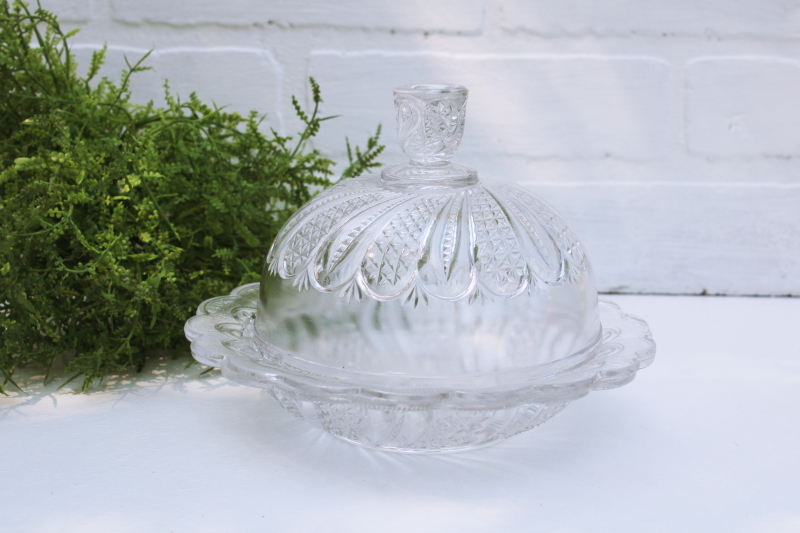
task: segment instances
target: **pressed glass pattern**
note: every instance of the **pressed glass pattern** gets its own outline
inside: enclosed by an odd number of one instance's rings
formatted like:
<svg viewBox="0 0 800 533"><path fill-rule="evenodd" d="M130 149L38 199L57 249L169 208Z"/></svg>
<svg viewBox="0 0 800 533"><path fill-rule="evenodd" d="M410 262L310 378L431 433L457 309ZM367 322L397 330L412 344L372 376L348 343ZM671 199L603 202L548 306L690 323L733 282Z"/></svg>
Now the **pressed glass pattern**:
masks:
<svg viewBox="0 0 800 533"><path fill-rule="evenodd" d="M537 426L589 391L624 385L654 357L655 347L646 324L607 302L599 302L590 263L576 234L555 210L529 190L451 162L464 132L467 90L458 85L409 85L395 89L399 141L410 162L386 167L381 173L342 181L301 208L281 230L267 256L261 283L240 287L232 295L206 301L185 327L196 359L219 368L234 381L269 389L272 396L292 413L341 438L367 446L399 451L437 451L473 448L499 440Z"/></svg>

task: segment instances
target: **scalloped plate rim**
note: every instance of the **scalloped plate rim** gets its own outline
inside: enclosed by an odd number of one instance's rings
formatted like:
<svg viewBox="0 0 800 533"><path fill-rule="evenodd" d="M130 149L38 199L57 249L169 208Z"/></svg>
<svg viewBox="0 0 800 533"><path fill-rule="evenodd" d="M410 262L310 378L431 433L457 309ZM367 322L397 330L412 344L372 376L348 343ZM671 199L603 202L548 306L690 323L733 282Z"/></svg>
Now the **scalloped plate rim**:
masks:
<svg viewBox="0 0 800 533"><path fill-rule="evenodd" d="M593 390L603 390L620 387L632 381L637 371L650 365L654 359L656 347L645 320L625 314L617 304L601 298L600 303L603 332L601 347L613 345L621 348L608 355L602 355L566 371L498 388L421 389L395 390L372 387L331 379L294 370L279 363L267 364L270 368L248 373L250 380L238 375L242 368L238 362L264 357L253 342L236 335L237 326L242 333L255 316L258 282L236 287L230 295L211 298L198 305L197 315L187 321L184 328L186 336L190 342L193 357L202 363L219 368L225 377L243 385L265 388L276 387L312 398L336 401L352 401L386 407L407 408L473 408L477 405L519 405L533 401L551 402L576 399ZM242 323L231 310L253 309L249 319ZM613 312L619 324L616 328L607 328L603 322ZM210 305L219 307L225 311L219 314L209 310ZM631 344L639 341L644 346L636 352ZM230 346L238 341L237 347Z"/></svg>

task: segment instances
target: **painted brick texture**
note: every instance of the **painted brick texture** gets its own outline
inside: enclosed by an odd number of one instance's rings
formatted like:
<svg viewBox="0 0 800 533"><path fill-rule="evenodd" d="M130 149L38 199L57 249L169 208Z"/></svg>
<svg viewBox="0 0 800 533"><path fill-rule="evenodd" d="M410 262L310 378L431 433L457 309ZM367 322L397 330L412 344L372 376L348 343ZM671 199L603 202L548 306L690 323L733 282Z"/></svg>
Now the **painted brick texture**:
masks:
<svg viewBox="0 0 800 533"><path fill-rule="evenodd" d="M689 149L699 154L734 157L741 156L800 156L800 62L784 58L730 57L726 58L703 58L692 61L687 68L687 99L686 122Z"/></svg>
<svg viewBox="0 0 800 533"><path fill-rule="evenodd" d="M223 47L187 48L168 48L151 51L146 63L151 69L131 77L132 102L143 104L152 101L159 103L164 101L165 82L169 84L170 93L186 101L192 92L196 92L201 100L246 115L252 110L280 109L281 87L279 83L278 66L269 51L255 48ZM145 55L149 50L136 48L114 47L107 50L106 60L98 76L117 77L119 72L126 68L126 58L132 65ZM75 52L79 65L88 66L92 53L99 47L78 45ZM283 125L281 112L277 111L271 114L265 126L281 129Z"/></svg>
<svg viewBox="0 0 800 533"><path fill-rule="evenodd" d="M91 19L91 4L90 0L55 0L55 1L43 3L43 7L55 13L58 17L59 21L66 22L82 22ZM35 2L30 3L35 5Z"/></svg>
<svg viewBox="0 0 800 533"><path fill-rule="evenodd" d="M392 88L411 79L423 79L441 82L456 80L470 89L468 120L461 152L469 154L504 154L535 158L601 158L612 155L630 158L647 158L661 155L666 145L669 67L665 62L652 58L569 56L485 56L481 55L356 53L352 54L314 53L311 57L309 71L326 89L326 109L344 115L343 119L331 124L319 145L332 151L347 131L358 131L360 125L383 124L393 126ZM351 80L363 80L354 85Z"/></svg>
<svg viewBox="0 0 800 533"><path fill-rule="evenodd" d="M682 34L697 35L751 35L775 37L800 37L800 3L796 0L675 0L671 1L655 0L608 0L600 2L592 0L563 0L556 2L539 2L527 0L503 0L503 28L513 31L521 30L551 35L571 34L626 35L638 33L660 35Z"/></svg>
<svg viewBox="0 0 800 533"><path fill-rule="evenodd" d="M789 288L800 271L800 185L744 184L659 183L587 183L579 184L529 183L533 191L550 201L569 221L587 245L599 286L606 290L625 292L694 293L705 291L709 294L764 294L781 295L793 293Z"/></svg>
<svg viewBox="0 0 800 533"><path fill-rule="evenodd" d="M403 156L395 144L392 87L408 83L456 82L471 89L465 136L456 161L524 184L555 205L574 225L591 255L601 290L631 292L800 295L800 0L645 0L564 0L557 2L518 0L341 0L233 0L225 3L206 0L42 0L45 7L62 15L66 27L82 27L73 46L82 65L105 41L110 49L102 74L117 78L127 56L132 61L152 49L147 64L154 69L133 78L134 101L162 100L164 79L182 99L195 90L201 98L243 113L253 109L266 116L263 128L294 135L300 127L289 102L292 94L309 103L308 75L314 76L322 85L323 113L340 117L326 122L313 146L338 161L345 160L345 137L360 145L380 122L384 127L385 163L401 162Z"/></svg>
<svg viewBox="0 0 800 533"><path fill-rule="evenodd" d="M362 0L338 0L334 2L327 0L231 0L223 4L213 0L178 1L148 0L111 0L115 19L127 22L159 22L188 25L203 23L214 23L240 25L275 23L290 26L332 26L336 27L454 32L479 32L482 26L484 6L482 0L448 0L433 2L422 0L406 0L402 2L373 2Z"/></svg>

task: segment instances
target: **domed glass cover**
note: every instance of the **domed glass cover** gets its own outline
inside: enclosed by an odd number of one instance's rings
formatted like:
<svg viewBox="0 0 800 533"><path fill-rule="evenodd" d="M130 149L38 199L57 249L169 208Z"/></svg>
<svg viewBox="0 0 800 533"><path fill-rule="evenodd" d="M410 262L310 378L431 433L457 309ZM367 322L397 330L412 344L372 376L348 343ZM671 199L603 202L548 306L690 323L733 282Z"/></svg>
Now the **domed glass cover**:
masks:
<svg viewBox="0 0 800 533"><path fill-rule="evenodd" d="M597 294L588 260L574 232L551 207L522 187L488 177L479 178L476 170L450 163L463 135L467 93L463 86L417 85L395 89L399 142L411 162L386 168L381 174L346 180L321 194L299 210L281 230L266 260L255 331L261 340L291 354L298 365L313 364L335 368L339 377L374 379L361 373L379 373L378 379L407 381L416 378L456 381L459 385L516 380L561 370L586 358L600 339Z"/></svg>
<svg viewBox="0 0 800 533"><path fill-rule="evenodd" d="M399 142L410 162L386 167L382 173L344 180L307 203L282 228L268 254L253 316L248 314L241 325L247 354L237 362L201 354L196 328L186 327L197 358L220 367L236 380L268 388L285 407L336 435L361 444L395 450L435 450L469 448L497 440L541 423L571 400L593 389L622 385L651 360L655 350L645 323L622 314L613 304L599 304L591 267L577 236L555 210L525 188L450 162L460 143L464 129L467 89L456 85L408 85L394 90ZM625 333L602 322L627 323L628 345L608 341ZM625 376L601 375L615 357ZM238 293L256 295L251 288Z"/></svg>

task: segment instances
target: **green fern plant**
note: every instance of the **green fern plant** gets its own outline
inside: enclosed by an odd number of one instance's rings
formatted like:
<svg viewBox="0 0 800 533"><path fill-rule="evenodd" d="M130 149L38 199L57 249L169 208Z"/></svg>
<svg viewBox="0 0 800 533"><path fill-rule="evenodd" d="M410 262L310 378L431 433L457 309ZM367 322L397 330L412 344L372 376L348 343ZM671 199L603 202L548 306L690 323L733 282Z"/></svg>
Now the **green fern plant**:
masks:
<svg viewBox="0 0 800 533"><path fill-rule="evenodd" d="M293 97L295 109L305 128L297 137L262 134L257 113L245 117L202 102L194 93L183 102L166 88L164 106L131 104L129 78L144 69L145 58L127 67L117 84L105 78L95 79L103 63L105 50L94 53L86 77L79 77L67 41L75 33L63 34L55 16L40 7L33 10L21 1L0 0L0 338L0 394L14 381L14 370L29 365L43 365L47 382L57 361L66 359L67 381L83 376L82 391L109 373L141 368L151 350L161 348L187 352L181 326L204 299L227 293L237 285L259 280L263 259L279 228L298 207L331 182L333 162L307 146L327 118L319 117L320 87L311 79L313 110L307 113ZM341 176L355 176L379 165L375 160L382 150L377 131L363 150L347 145L350 163Z"/></svg>

